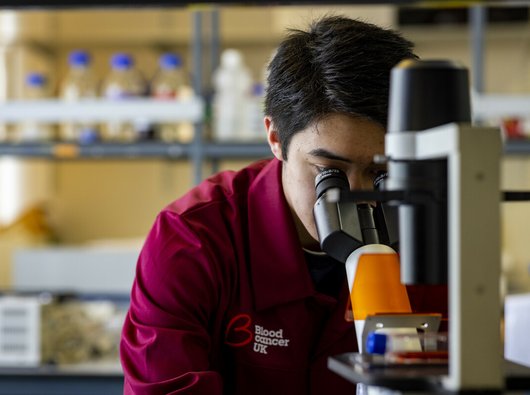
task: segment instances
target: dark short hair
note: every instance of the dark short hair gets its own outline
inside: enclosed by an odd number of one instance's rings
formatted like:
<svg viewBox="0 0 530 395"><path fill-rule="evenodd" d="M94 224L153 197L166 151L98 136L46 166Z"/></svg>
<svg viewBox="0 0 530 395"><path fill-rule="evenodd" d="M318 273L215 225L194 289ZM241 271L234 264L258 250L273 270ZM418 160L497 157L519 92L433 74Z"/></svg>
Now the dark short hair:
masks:
<svg viewBox="0 0 530 395"><path fill-rule="evenodd" d="M413 44L394 31L358 20L340 16L326 16L313 22L307 31L290 29L286 38L282 41L268 66L267 88L265 102L265 114L270 116L278 131L284 159L287 159L287 151L291 138L298 132L331 113L343 113L366 118L378 122L386 128L387 120L390 72L392 67L405 58L418 58L413 52Z"/></svg>

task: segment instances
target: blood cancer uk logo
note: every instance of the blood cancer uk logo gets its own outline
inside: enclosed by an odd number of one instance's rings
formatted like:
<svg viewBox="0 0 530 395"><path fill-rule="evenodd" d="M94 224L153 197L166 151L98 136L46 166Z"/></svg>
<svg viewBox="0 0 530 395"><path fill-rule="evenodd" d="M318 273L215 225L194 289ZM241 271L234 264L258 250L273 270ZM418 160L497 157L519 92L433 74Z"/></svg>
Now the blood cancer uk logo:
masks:
<svg viewBox="0 0 530 395"><path fill-rule="evenodd" d="M262 354L268 354L269 347L289 347L290 339L284 337L283 329L269 329L262 325L253 324L250 315L246 314L238 314L231 319L227 326L225 334L225 344L234 347L243 347L253 343L252 348L254 352Z"/></svg>
<svg viewBox="0 0 530 395"><path fill-rule="evenodd" d="M242 347L252 342L253 338L253 334L251 330L251 323L252 325L251 317L247 314L238 314L231 319L227 326L225 334L225 344L234 347Z"/></svg>

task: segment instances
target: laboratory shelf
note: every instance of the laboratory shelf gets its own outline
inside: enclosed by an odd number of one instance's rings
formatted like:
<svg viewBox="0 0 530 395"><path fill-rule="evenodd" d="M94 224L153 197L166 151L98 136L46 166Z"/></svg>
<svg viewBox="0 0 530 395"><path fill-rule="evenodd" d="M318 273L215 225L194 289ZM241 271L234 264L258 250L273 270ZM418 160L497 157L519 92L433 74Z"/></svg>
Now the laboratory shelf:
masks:
<svg viewBox="0 0 530 395"><path fill-rule="evenodd" d="M74 102L70 102L57 99L19 100L0 103L0 123L22 123L26 122L59 123L72 121L81 122L112 122L116 121L141 122L202 122L204 113L204 101L197 96L181 100L159 100L147 98L131 98L120 100L98 99L86 99Z"/></svg>
<svg viewBox="0 0 530 395"><path fill-rule="evenodd" d="M103 159L107 158L128 159L162 158L171 159L189 159L194 152L199 154L204 159L216 160L227 159L249 159L270 158L272 154L267 143L263 142L218 142L206 141L197 146L191 143L168 143L153 141L125 143L99 143L89 144L63 143L22 143L18 144L10 143L0 143L0 157L7 156L31 158L45 158L62 160L89 159ZM530 140L506 140L504 144L504 155L530 155Z"/></svg>
<svg viewBox="0 0 530 395"><path fill-rule="evenodd" d="M508 117L530 118L530 95L518 94L482 94L472 93L472 100L473 116L477 119L492 120Z"/></svg>
<svg viewBox="0 0 530 395"><path fill-rule="evenodd" d="M155 142L143 142L141 143L108 143L86 144L64 143L33 143L11 144L0 144L0 156L10 156L32 158L67 159L95 159L108 158L131 159L154 158L167 158L171 159L188 158L190 151L189 144L170 144Z"/></svg>
<svg viewBox="0 0 530 395"><path fill-rule="evenodd" d="M5 156L59 159L88 159L109 158L132 159L152 158L185 159L190 157L192 150L199 150L204 159L247 159L272 157L270 147L264 142L203 142L198 148L190 144L156 142L79 144L73 143L32 143L10 144L6 143L0 144L0 157ZM530 155L530 140L507 140L504 144L504 155Z"/></svg>
<svg viewBox="0 0 530 395"><path fill-rule="evenodd" d="M267 143L263 142L218 142L214 143L208 143L204 144L204 157L211 159L215 159L232 158L234 159L245 158L243 159L252 158L271 157L272 155L270 148Z"/></svg>
<svg viewBox="0 0 530 395"><path fill-rule="evenodd" d="M530 140L520 139L515 139L511 140L506 140L504 143L504 153L507 155L524 155L526 156L530 154Z"/></svg>
<svg viewBox="0 0 530 395"><path fill-rule="evenodd" d="M0 395L92 395L96 394L113 395L123 394L123 374L120 366L68 366L63 367L57 366L23 367L0 367Z"/></svg>
<svg viewBox="0 0 530 395"><path fill-rule="evenodd" d="M162 158L171 159L189 159L194 152L198 152L205 159L247 159L268 157L272 155L267 144L262 142L232 143L224 143L204 142L197 146L193 144L170 143L147 141L148 142L124 143L107 143L87 144L65 143L32 143L10 144L0 144L0 157L5 156L33 158L43 158L63 160L88 159L103 159L107 158L128 159Z"/></svg>

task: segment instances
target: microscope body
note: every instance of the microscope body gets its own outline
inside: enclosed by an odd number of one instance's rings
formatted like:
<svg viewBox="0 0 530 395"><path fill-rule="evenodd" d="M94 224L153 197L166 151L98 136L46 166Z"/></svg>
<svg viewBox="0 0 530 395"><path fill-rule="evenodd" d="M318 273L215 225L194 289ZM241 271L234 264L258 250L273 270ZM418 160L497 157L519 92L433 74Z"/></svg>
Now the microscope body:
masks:
<svg viewBox="0 0 530 395"><path fill-rule="evenodd" d="M405 60L392 69L391 76L390 101L388 131L385 137L385 150L389 172L385 187L386 191L401 190L422 199L404 199L399 202L401 277L403 282L409 284L424 284L447 283L449 294L449 374L444 383L445 388L451 390L501 390L504 384L500 327L501 303L499 293L500 259L500 161L502 146L500 131L496 128L473 127L471 123L471 105L467 70L455 62L434 60L430 61Z"/></svg>
<svg viewBox="0 0 530 395"><path fill-rule="evenodd" d="M448 375L443 378L443 390L456 391L501 391L505 385L500 329L501 303L499 293L500 259L500 159L502 148L500 132L497 128L475 127L471 125L469 90L467 79L467 70L451 62L406 60L392 70L388 133L385 138L385 155L388 166L388 176L379 195L399 208L399 262L395 252L387 251L380 255L372 254L370 265L375 266L385 256L392 256L401 276L401 282L393 268L380 269L391 272L392 283L405 284L447 284L449 292L448 326L449 332ZM363 255L370 256L371 245L380 245L379 241L356 240L353 244L343 233L332 249L347 249L336 256L346 263L353 304L367 296L366 288L357 295L355 279L362 265L360 259ZM347 193L339 189L334 197L331 190L327 197L327 209L337 207L335 223L342 234L344 229L340 221L340 208ZM349 200L363 201L367 196L351 191ZM397 310L410 311L410 306L403 302ZM334 232L319 232L321 244L324 236L334 235ZM355 319L363 320L365 316L359 309ZM372 290L380 290L383 294L389 290L373 285ZM389 309L387 305L375 308Z"/></svg>
<svg viewBox="0 0 530 395"><path fill-rule="evenodd" d="M443 158L447 159L448 179L448 254L449 322L449 374L444 384L448 390L500 390L503 386L502 352L500 329L501 306L499 288L500 264L500 188L499 164L502 146L499 130L494 128L480 128L465 124L452 123L420 132L388 133L386 137L386 153L393 160L412 160L419 161ZM401 266L412 264L402 258Z"/></svg>

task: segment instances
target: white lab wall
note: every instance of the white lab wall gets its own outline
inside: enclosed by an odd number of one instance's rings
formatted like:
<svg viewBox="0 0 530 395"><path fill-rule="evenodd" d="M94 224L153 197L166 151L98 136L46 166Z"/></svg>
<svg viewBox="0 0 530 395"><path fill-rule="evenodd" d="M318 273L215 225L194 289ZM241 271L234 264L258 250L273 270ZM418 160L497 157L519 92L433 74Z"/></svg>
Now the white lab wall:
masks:
<svg viewBox="0 0 530 395"><path fill-rule="evenodd" d="M0 157L0 224L5 225L11 223L31 208L48 202L52 197L54 193L54 164L46 160L29 160L21 161L15 158L9 157Z"/></svg>
<svg viewBox="0 0 530 395"><path fill-rule="evenodd" d="M143 237L147 234L158 212L169 203L184 193L192 184L192 167L184 161L158 160L143 160L99 160L93 161L89 160L58 164L56 176L56 193L50 205L50 217L59 240L65 244L78 244L86 241Z"/></svg>
<svg viewBox="0 0 530 395"><path fill-rule="evenodd" d="M510 203L503 203L501 208L502 222L503 270L505 274L509 293L517 293L528 292L530 289L530 246L529 242L530 226L530 202L514 202ZM503 186L504 190L530 190L530 158L523 156L506 158L502 164Z"/></svg>

